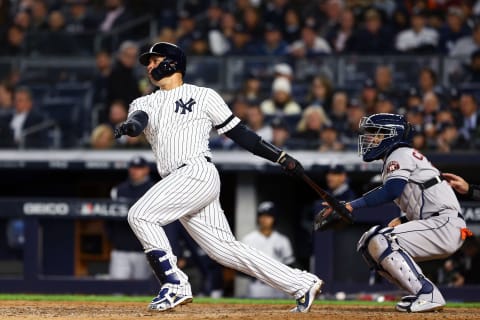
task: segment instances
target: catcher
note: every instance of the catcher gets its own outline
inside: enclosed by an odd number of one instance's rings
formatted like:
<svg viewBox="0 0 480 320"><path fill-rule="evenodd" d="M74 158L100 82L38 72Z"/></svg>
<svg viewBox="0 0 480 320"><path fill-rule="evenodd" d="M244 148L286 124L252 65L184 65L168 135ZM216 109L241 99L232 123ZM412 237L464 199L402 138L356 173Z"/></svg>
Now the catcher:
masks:
<svg viewBox="0 0 480 320"><path fill-rule="evenodd" d="M372 207L394 201L405 215L394 219L385 227L377 225L365 232L358 242L357 249L363 256L369 266L373 268L382 276L408 293L396 305L396 310L403 312L426 312L440 310L445 306L445 301L439 289L428 279L423 274L416 262L429 260L446 258L460 248L467 236L472 234L467 228L461 212L460 205L453 190L437 169L430 163L426 157L411 147L412 129L402 115L381 113L365 117L360 121L359 152L365 162L381 159L384 163L382 175L383 185L346 204L338 210L328 206L316 216L315 229L322 230L341 227L351 220L350 214L356 209L364 207Z"/></svg>

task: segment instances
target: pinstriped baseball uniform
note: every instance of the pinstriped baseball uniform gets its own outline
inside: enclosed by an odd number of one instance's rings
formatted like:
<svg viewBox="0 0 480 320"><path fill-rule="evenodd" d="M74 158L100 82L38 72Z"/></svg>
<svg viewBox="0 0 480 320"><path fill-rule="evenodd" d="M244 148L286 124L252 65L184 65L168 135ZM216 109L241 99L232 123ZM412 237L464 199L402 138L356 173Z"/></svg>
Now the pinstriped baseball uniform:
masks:
<svg viewBox="0 0 480 320"><path fill-rule="evenodd" d="M159 90L149 95L134 100L130 106L129 114L140 109L148 114L149 120L144 132L152 147L156 160L159 173L163 179L154 186L130 209L128 220L134 232L141 242L145 251L159 249L166 252L169 257L173 256L171 248L162 226L179 219L187 231L209 256L225 266L241 271L297 298L301 298L318 278L307 272L291 268L236 240L231 231L219 201L220 181L218 172L214 165L208 160L211 155L207 145L211 129L215 128L219 134L223 134L238 124L240 120L234 116L221 97L212 90L188 84L184 84L171 90ZM180 278L185 282L189 279L183 274Z"/></svg>
<svg viewBox="0 0 480 320"><path fill-rule="evenodd" d="M424 155L414 149L407 147L402 147L393 151L385 160L382 176L384 182L390 179L403 179L408 181L401 196L394 201L406 215L409 221L396 227L392 233L396 236L401 247L406 251L417 261L437 259L447 257L457 250L463 243L460 230L466 227L465 222L459 215L461 208L453 190L446 181L440 181L423 190L418 183L422 183L440 176L440 172L428 160Z"/></svg>

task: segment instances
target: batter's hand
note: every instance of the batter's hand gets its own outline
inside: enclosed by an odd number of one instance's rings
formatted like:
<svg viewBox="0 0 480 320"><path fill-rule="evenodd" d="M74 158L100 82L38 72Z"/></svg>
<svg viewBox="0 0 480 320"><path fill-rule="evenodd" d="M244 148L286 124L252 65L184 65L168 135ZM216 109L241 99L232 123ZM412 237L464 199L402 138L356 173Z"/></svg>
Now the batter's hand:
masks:
<svg viewBox="0 0 480 320"><path fill-rule="evenodd" d="M465 194L468 193L469 188L469 184L461 177L457 175L450 173L443 173L442 175L454 190L461 194Z"/></svg>
<svg viewBox="0 0 480 320"><path fill-rule="evenodd" d="M295 176L300 177L304 174L304 169L300 162L286 153L287 152L283 152L280 156L277 161L286 172L288 174L291 176Z"/></svg>
<svg viewBox="0 0 480 320"><path fill-rule="evenodd" d="M117 139L126 134L126 128L125 123L123 123L116 127L114 131L114 135L115 139Z"/></svg>

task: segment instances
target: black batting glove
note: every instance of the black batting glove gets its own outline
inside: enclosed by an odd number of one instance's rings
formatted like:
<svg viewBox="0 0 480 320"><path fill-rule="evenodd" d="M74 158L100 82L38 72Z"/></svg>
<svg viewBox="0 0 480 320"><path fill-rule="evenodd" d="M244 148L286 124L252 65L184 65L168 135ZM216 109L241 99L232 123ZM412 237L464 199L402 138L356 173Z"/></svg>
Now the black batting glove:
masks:
<svg viewBox="0 0 480 320"><path fill-rule="evenodd" d="M115 139L117 139L126 134L126 127L125 123L122 123L114 129L114 135Z"/></svg>
<svg viewBox="0 0 480 320"><path fill-rule="evenodd" d="M277 161L285 171L288 175L292 176L301 177L304 173L304 169L300 162L286 153L287 152L282 152L280 156Z"/></svg>

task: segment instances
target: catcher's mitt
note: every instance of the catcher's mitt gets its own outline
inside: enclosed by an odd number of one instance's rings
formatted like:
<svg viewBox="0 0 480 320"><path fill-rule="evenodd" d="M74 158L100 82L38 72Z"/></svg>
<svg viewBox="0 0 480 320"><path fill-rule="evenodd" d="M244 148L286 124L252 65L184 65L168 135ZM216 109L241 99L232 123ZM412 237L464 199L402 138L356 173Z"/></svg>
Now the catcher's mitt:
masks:
<svg viewBox="0 0 480 320"><path fill-rule="evenodd" d="M319 212L316 216L314 220L314 230L316 231L335 230L339 230L353 223L353 217L350 211L344 206L333 209L330 207L326 207ZM330 214L327 213L331 210ZM343 211L340 213L337 211Z"/></svg>

